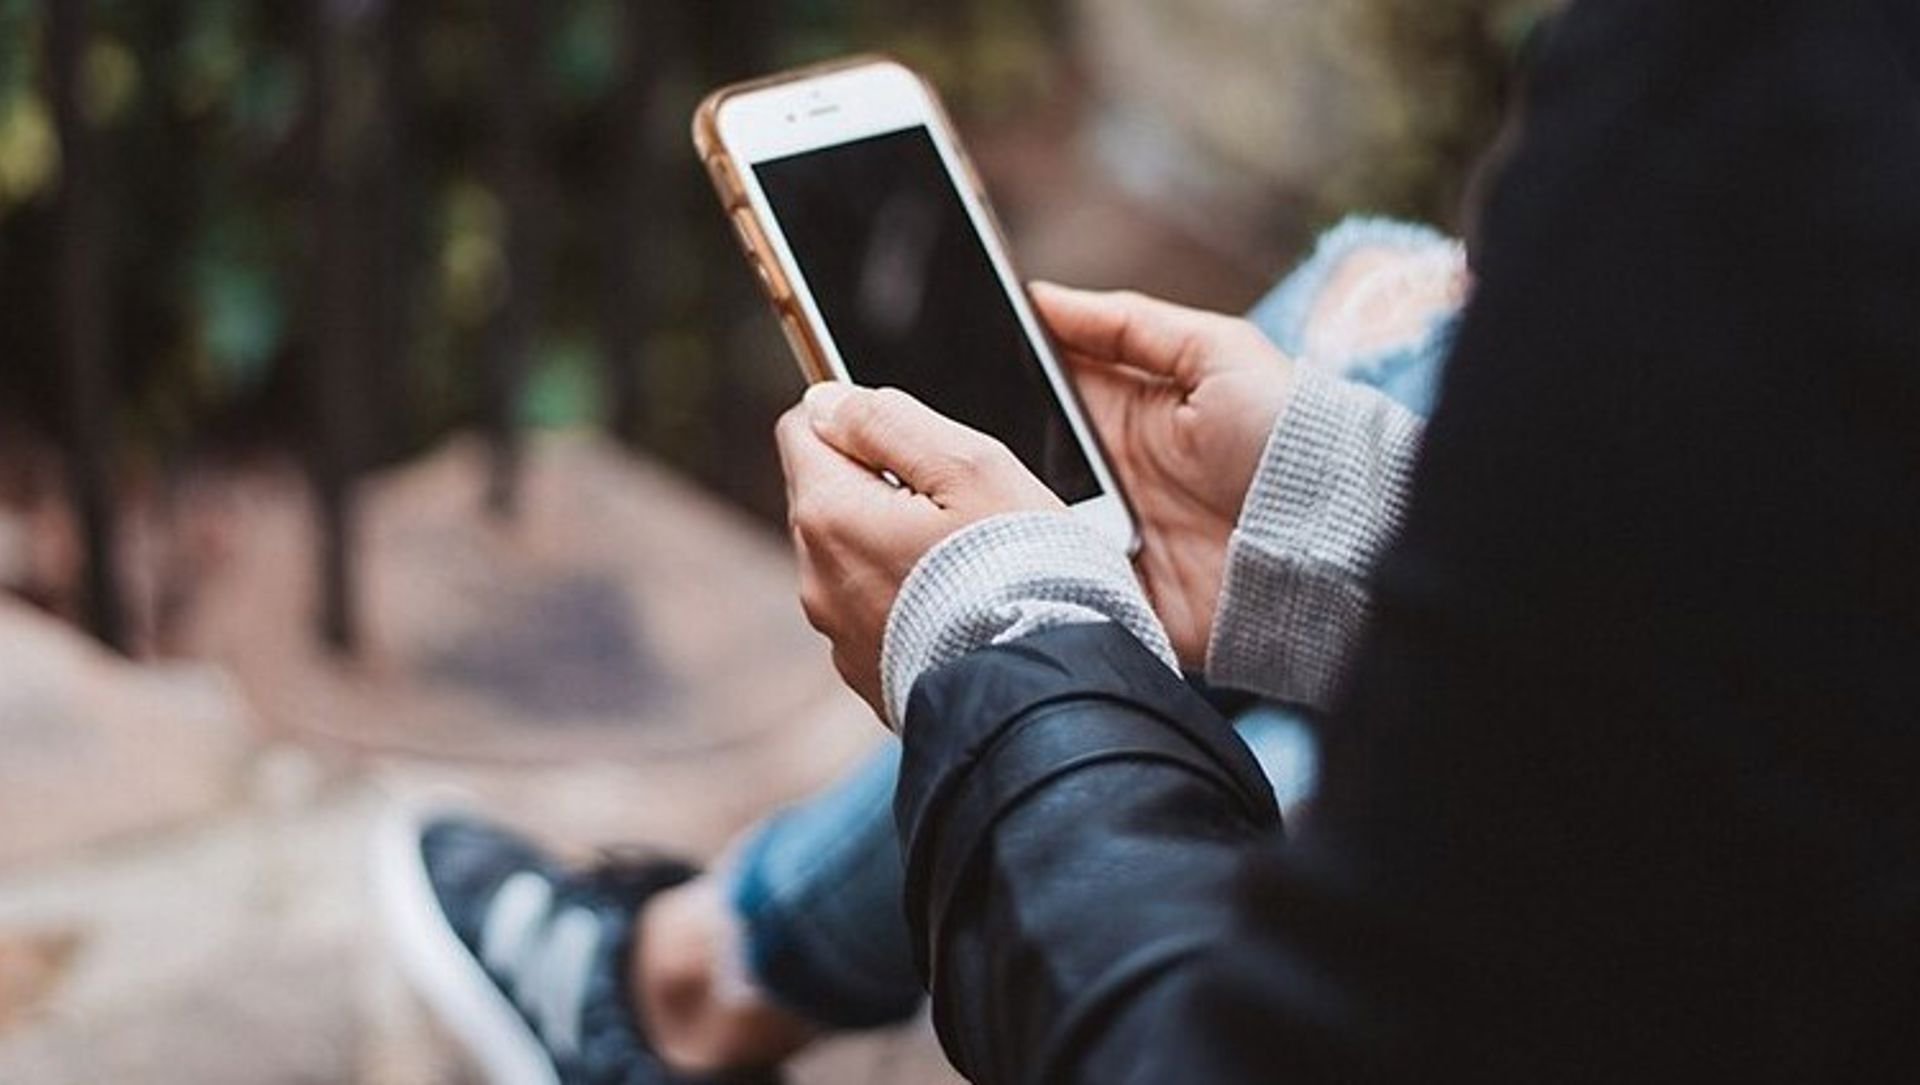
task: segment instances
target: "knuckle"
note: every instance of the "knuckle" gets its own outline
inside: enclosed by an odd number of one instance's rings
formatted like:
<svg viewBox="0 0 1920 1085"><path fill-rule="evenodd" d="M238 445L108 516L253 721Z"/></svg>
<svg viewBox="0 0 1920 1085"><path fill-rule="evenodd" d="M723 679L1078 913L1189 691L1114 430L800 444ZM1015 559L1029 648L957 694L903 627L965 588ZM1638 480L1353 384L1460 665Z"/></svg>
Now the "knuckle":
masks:
<svg viewBox="0 0 1920 1085"><path fill-rule="evenodd" d="M800 544L807 552L811 561L818 562L824 558L823 552L826 548L827 540L824 530L817 521L804 521L795 526L795 532Z"/></svg>
<svg viewBox="0 0 1920 1085"><path fill-rule="evenodd" d="M860 390L848 396L837 408L837 422L846 429L865 432L871 431L881 424L884 413L884 395L881 391Z"/></svg>
<svg viewBox="0 0 1920 1085"><path fill-rule="evenodd" d="M965 474L972 477L979 477L997 472L1013 459L1011 451L998 439L983 435L970 441L956 453L957 464Z"/></svg>
<svg viewBox="0 0 1920 1085"><path fill-rule="evenodd" d="M984 442L971 442L949 453L951 467L954 473L962 477L976 477L986 472L991 466L990 447Z"/></svg>
<svg viewBox="0 0 1920 1085"><path fill-rule="evenodd" d="M937 486L949 486L967 481L977 473L977 465L972 452L966 449L949 449L928 455L922 472Z"/></svg>
<svg viewBox="0 0 1920 1085"><path fill-rule="evenodd" d="M925 472L942 485L970 485L996 472L1002 461L1002 457L1011 455L997 440L983 435L977 435L931 454Z"/></svg>
<svg viewBox="0 0 1920 1085"><path fill-rule="evenodd" d="M1218 315L1218 335L1225 341L1237 347L1247 348L1268 345L1269 341L1264 333L1253 323L1241 317L1223 315Z"/></svg>
<svg viewBox="0 0 1920 1085"><path fill-rule="evenodd" d="M788 520L791 530L804 540L813 534L819 524L821 500L814 492L804 490L795 494L789 503Z"/></svg>
<svg viewBox="0 0 1920 1085"><path fill-rule="evenodd" d="M830 634L828 618L829 614L829 602L824 592L817 582L811 582L802 586L800 594L801 607L810 627L824 634Z"/></svg>
<svg viewBox="0 0 1920 1085"><path fill-rule="evenodd" d="M895 387L884 387L874 391L869 398L870 406L875 413L894 414L911 408L916 402L909 394Z"/></svg>
<svg viewBox="0 0 1920 1085"><path fill-rule="evenodd" d="M909 423L919 402L906 392L895 388L884 388L875 391L868 400L865 419L870 429L877 434L892 435L901 432Z"/></svg>
<svg viewBox="0 0 1920 1085"><path fill-rule="evenodd" d="M790 519L795 530L809 543L819 543L834 536L839 529L843 516L842 504L834 500L831 494L813 490L796 496Z"/></svg>

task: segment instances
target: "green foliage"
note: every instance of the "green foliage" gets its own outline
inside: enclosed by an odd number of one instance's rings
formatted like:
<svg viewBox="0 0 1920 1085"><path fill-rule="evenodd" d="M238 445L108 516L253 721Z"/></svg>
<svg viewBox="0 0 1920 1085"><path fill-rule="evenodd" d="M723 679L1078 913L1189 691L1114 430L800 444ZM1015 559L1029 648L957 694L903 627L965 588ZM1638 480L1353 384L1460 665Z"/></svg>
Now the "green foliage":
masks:
<svg viewBox="0 0 1920 1085"><path fill-rule="evenodd" d="M285 287L270 255L249 242L259 237L264 227L236 212L219 216L199 242L199 249L190 265L191 308L199 320L196 339L211 370L201 376L211 384L237 391L250 391L259 387L285 342L287 323Z"/></svg>
<svg viewBox="0 0 1920 1085"><path fill-rule="evenodd" d="M568 340L544 343L536 355L536 361L520 405L520 418L523 424L544 428L563 428L597 424L603 421L605 400L600 352L592 341Z"/></svg>
<svg viewBox="0 0 1920 1085"><path fill-rule="evenodd" d="M59 153L52 118L35 84L38 68L39 27L28 0L0 0L0 222L4 222L10 208L37 198L57 180Z"/></svg>
<svg viewBox="0 0 1920 1085"><path fill-rule="evenodd" d="M736 329L763 320L687 149L684 123L695 96L739 66L771 67L861 48L895 51L930 67L963 109L1006 110L1036 91L1057 50L1033 4L989 0L920 9L882 0L686 0L676 11L631 0L559 0L543 5L530 97L540 268L510 269L511 230L497 154L500 66L512 54L494 21L499 5L483 1L258 4L247 0L92 0L80 103L100 146L102 321L123 422L122 449L143 457L172 457L232 435L294 441L312 424L312 376L320 321L350 320L360 355L398 337L392 373L366 362L363 425L400 426L375 440L374 456L405 454L478 417L504 305L516 288L537 291L514 417L538 426L602 423L621 367L638 367L639 440L710 475L729 472L713 455L717 416L751 415L790 393L784 369L729 361ZM60 183L59 142L45 96L44 6L35 0L0 0L0 286L18 325L13 341L26 365L0 368L0 410L20 419L57 418L52 288L60 238L51 197ZM638 239L650 262L630 304L650 314L638 354L612 362L604 346L609 197L616 178L611 148L619 138L643 139L649 156L641 178L656 202ZM345 187L357 312L326 314L315 211L325 169ZM669 37L652 50L658 77L645 118L616 117L630 74L631 17ZM316 158L315 28L324 9L339 23L325 156Z"/></svg>
<svg viewBox="0 0 1920 1085"><path fill-rule="evenodd" d="M316 336L323 319L349 319L367 360L356 372L364 425L383 429L374 456L401 456L483 416L485 379L512 291L533 291L535 319L513 416L534 425L602 424L621 385L635 388L638 441L711 480L742 476L727 459L749 442L714 436L769 415L792 390L792 372L766 358L780 353L686 144L686 116L698 94L721 79L863 49L893 52L930 73L965 120L990 125L1046 95L1065 70L1064 0L962 0L931 6L880 0L682 0L677 9L639 0L551 0L528 83L539 267L512 269L514 234L499 156L501 67L510 56L487 0L261 4L251 0L96 0L83 65L83 109L100 142L106 213L99 242L108 289L100 313L132 454L167 459L233 436L294 444L310 426ZM1543 0L1335 0L1346 27L1336 44L1384 102L1364 168L1336 179L1326 202L1445 217L1462 164L1484 140L1498 101L1497 71L1518 18ZM35 0L0 0L0 286L20 364L0 365L0 410L31 419L55 418L50 291L58 239L51 204L60 179L59 145L44 94L43 6ZM314 213L324 171L337 169L353 231L346 244L360 303L348 317L322 312L318 255L326 248ZM645 18L657 34L649 93L632 96L629 18ZM624 243L644 251L645 266L629 297L610 296L610 247ZM650 210L630 238L613 232L619 186L645 185ZM647 324L625 358L609 348L609 311L641 310ZM317 130L315 56L333 57L332 113ZM326 53L311 39L320 9L351 14ZM637 176L620 172L624 142L636 142L646 158ZM314 153L315 130L327 132L328 156ZM622 115L638 99L647 115Z"/></svg>
<svg viewBox="0 0 1920 1085"><path fill-rule="evenodd" d="M573 104L593 103L610 93L620 75L621 12L614 0L579 0L562 11L546 60L548 76L563 101Z"/></svg>

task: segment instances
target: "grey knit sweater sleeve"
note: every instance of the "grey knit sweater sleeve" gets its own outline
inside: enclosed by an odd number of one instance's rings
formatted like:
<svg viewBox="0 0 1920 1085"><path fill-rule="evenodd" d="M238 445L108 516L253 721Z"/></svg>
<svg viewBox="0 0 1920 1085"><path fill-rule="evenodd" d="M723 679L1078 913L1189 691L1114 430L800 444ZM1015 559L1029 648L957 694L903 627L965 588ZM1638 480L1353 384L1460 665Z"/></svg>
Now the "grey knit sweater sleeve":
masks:
<svg viewBox="0 0 1920 1085"><path fill-rule="evenodd" d="M1418 417L1375 390L1305 369L1268 443L1229 546L1228 565L1208 651L1206 671L1208 682L1306 706L1326 707L1369 615L1367 578L1375 559L1398 527L1423 429Z"/></svg>
<svg viewBox="0 0 1920 1085"><path fill-rule="evenodd" d="M1302 368L1299 383L1274 429L1231 541L1228 566L1208 655L1209 681L1297 703L1323 706L1367 617L1365 578L1375 556L1397 525L1421 429L1416 417L1376 391ZM1150 607L1125 554L1109 540L1065 513L1021 513L991 518L955 533L924 556L907 577L888 617L881 662L883 693L891 725L900 726L908 695L919 676L975 650L1059 625L1108 620L1120 622L1170 666L1178 666L1164 630Z"/></svg>
<svg viewBox="0 0 1920 1085"><path fill-rule="evenodd" d="M881 664L882 690L890 725L897 729L904 720L906 700L919 676L975 650L1064 624L1118 621L1173 669L1178 665L1165 631L1149 604L1122 547L1066 512L1007 514L986 519L955 532L922 557L907 577L891 609L884 634Z"/></svg>

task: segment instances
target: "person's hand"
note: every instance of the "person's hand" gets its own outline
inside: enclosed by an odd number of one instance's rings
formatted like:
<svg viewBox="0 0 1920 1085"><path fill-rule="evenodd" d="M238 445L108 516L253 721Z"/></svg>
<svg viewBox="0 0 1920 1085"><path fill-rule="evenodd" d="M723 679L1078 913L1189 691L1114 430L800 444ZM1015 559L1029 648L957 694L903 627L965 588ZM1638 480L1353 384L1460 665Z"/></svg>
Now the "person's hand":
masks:
<svg viewBox="0 0 1920 1085"><path fill-rule="evenodd" d="M1143 543L1135 565L1183 665L1202 668L1225 570L1227 546L1269 436L1293 386L1293 363L1248 322L1126 292L1095 293L1035 282L1031 293L1039 315L1054 335L1138 519Z"/></svg>
<svg viewBox="0 0 1920 1085"><path fill-rule="evenodd" d="M831 640L835 665L848 684L884 715L878 662L887 618L903 581L921 557L947 536L972 523L1001 513L1062 509L1064 505L997 440L943 417L898 389L867 390L836 382L813 385L802 402L782 416L775 432L786 478L790 526L800 564L802 605L811 624ZM897 487L883 477L883 471L900 481Z"/></svg>

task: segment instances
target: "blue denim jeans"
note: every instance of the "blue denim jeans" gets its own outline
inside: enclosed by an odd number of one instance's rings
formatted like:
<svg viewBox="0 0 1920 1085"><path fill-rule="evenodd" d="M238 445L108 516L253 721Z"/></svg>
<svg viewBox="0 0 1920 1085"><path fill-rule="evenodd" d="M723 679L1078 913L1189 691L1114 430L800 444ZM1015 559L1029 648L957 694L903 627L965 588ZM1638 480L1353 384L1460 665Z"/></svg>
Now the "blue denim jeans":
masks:
<svg viewBox="0 0 1920 1085"><path fill-rule="evenodd" d="M899 745L889 742L856 771L825 791L768 819L747 837L728 870L730 898L745 932L747 963L756 981L773 1000L810 1021L833 1028L873 1027L902 1020L915 1012L922 996L902 907L903 869L891 808L900 757ZM1441 236L1418 226L1363 218L1344 223L1323 237L1314 255L1254 307L1249 316L1281 349L1299 355L1307 313L1334 266L1356 247L1379 245L1415 249L1447 243ZM1283 809L1296 809L1312 790L1316 763L1310 723L1302 711L1260 702L1236 715L1235 726L1270 780ZM1456 321L1451 315L1438 321L1414 344L1355 361L1342 371L1348 378L1377 388L1419 413L1428 414Z"/></svg>

